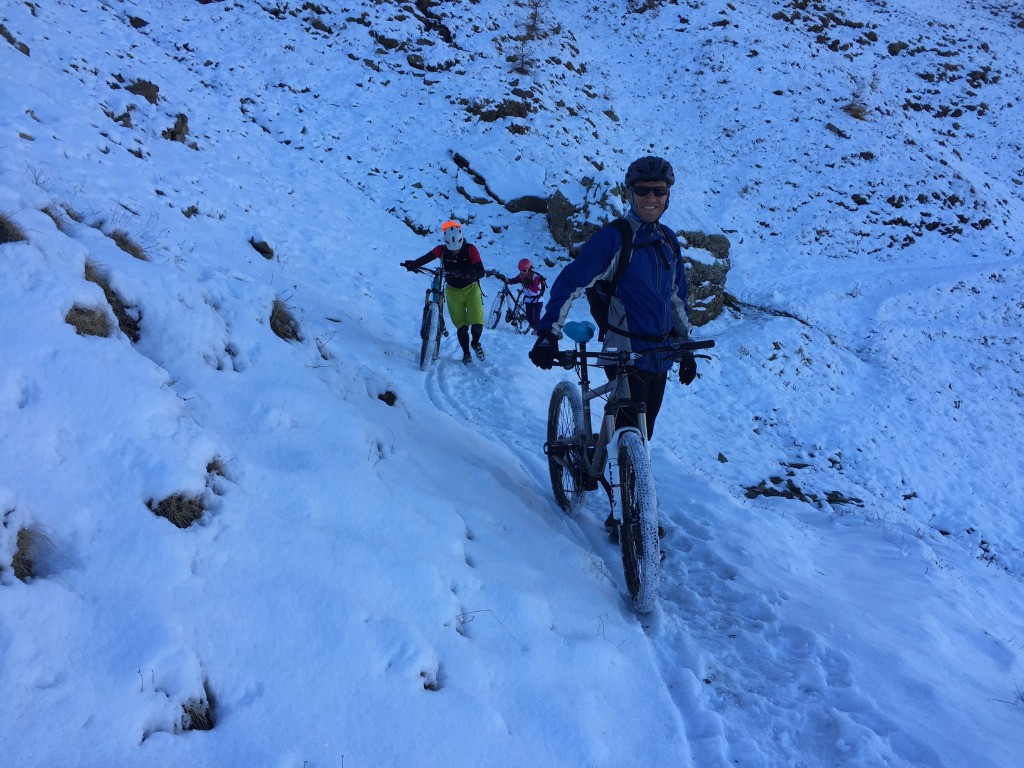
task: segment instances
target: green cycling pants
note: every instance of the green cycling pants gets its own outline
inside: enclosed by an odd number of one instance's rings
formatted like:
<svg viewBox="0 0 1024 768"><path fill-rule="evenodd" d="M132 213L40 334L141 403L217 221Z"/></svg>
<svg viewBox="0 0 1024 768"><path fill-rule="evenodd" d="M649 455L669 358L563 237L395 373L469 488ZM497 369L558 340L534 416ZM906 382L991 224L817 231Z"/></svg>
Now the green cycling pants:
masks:
<svg viewBox="0 0 1024 768"><path fill-rule="evenodd" d="M446 300L450 318L457 329L472 325L482 325L484 319L483 298L479 283L475 282L463 288L446 287Z"/></svg>

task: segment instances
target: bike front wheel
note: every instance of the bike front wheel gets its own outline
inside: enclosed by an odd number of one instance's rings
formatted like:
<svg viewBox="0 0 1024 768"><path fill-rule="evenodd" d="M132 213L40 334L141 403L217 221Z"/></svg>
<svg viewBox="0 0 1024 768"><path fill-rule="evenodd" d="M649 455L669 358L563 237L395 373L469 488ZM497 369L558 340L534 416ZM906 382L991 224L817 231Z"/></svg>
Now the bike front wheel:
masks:
<svg viewBox="0 0 1024 768"><path fill-rule="evenodd" d="M505 297L504 292L500 292L495 297L492 303L487 319L487 326L490 330L496 328L500 321L502 316L502 309Z"/></svg>
<svg viewBox="0 0 1024 768"><path fill-rule="evenodd" d="M440 335L440 307L436 302L428 301L424 308L423 320L421 327L421 348L419 362L420 369L425 371L429 368L439 353Z"/></svg>
<svg viewBox="0 0 1024 768"><path fill-rule="evenodd" d="M638 431L624 431L618 439L618 460L621 519L620 538L625 580L629 596L637 613L648 613L655 607L659 587L661 558L656 495L648 452Z"/></svg>
<svg viewBox="0 0 1024 768"><path fill-rule="evenodd" d="M509 321L516 332L520 334L526 334L530 332L531 328L525 314L519 312L511 315Z"/></svg>
<svg viewBox="0 0 1024 768"><path fill-rule="evenodd" d="M586 491L584 479L584 458L583 454L585 442L582 399L578 386L568 381L561 381L553 390L549 406L545 451L548 458L552 488L556 502L562 510L570 514L576 512L582 504Z"/></svg>

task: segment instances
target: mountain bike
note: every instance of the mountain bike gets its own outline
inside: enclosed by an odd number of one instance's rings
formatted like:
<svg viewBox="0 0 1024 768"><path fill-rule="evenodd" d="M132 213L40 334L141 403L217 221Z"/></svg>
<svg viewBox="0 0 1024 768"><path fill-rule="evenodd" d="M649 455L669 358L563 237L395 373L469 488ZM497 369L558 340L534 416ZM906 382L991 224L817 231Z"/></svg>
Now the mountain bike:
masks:
<svg viewBox="0 0 1024 768"><path fill-rule="evenodd" d="M586 343L594 337L595 326L589 322L570 322L563 327L563 333L575 342L576 349L558 352L555 364L576 371L580 384L565 379L554 386L549 405L545 454L548 459L552 488L556 502L566 513L573 514L581 507L586 493L603 485L612 506L611 520L618 509L618 532L627 592L637 613L649 613L655 606L659 584L661 556L657 500L650 464L645 407L644 403L630 400L627 365L643 357L658 356L676 361L685 353L714 347L714 340L680 342L642 352L620 351L588 352ZM591 402L598 397L607 397L599 433L592 432ZM605 385L591 386L589 365L603 366L610 377ZM616 415L623 409L630 409L638 426L615 427Z"/></svg>
<svg viewBox="0 0 1024 768"><path fill-rule="evenodd" d="M435 269L420 267L415 271L431 276L431 283L426 292L420 331L421 345L419 360L419 368L426 371L439 356L441 339L449 335L445 326L444 315L445 294L444 285L444 270L440 267Z"/></svg>
<svg viewBox="0 0 1024 768"><path fill-rule="evenodd" d="M524 291L521 287L517 292L513 293L506 282L502 280L502 288L493 300L487 318L487 328L492 329L497 327L502 318L511 325L518 334L527 334L532 330L526 317L524 304L522 300ZM500 279L500 275L494 275Z"/></svg>

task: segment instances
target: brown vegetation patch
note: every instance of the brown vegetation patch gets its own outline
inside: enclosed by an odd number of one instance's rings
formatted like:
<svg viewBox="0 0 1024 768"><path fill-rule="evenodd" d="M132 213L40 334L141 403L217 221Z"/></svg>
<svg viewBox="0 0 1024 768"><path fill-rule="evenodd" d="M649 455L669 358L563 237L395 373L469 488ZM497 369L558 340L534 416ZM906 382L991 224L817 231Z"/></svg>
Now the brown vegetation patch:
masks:
<svg viewBox="0 0 1024 768"><path fill-rule="evenodd" d="M6 243L23 241L27 239L23 231L11 218L0 212L0 244Z"/></svg>
<svg viewBox="0 0 1024 768"><path fill-rule="evenodd" d="M193 731L208 731L213 729L215 724L214 709L214 698L210 689L208 680L203 681L204 697L189 699L182 706L181 732Z"/></svg>
<svg viewBox="0 0 1024 768"><path fill-rule="evenodd" d="M275 297L270 318L271 330L279 337L287 341L303 341L298 322L283 300Z"/></svg>
<svg viewBox="0 0 1024 768"><path fill-rule="evenodd" d="M191 496L180 493L170 496L158 502L152 499L146 502L148 508L157 515L166 519L179 528L184 529L201 518L205 511L205 507L202 498L198 496Z"/></svg>
<svg viewBox="0 0 1024 768"><path fill-rule="evenodd" d="M74 327L79 335L109 337L112 332L108 315L102 307L87 307L76 303L68 312L65 318L66 322Z"/></svg>
<svg viewBox="0 0 1024 768"><path fill-rule="evenodd" d="M28 528L21 528L18 533L16 539L16 550L11 565L16 577L24 583L35 577L35 560L36 544L40 534Z"/></svg>
<svg viewBox="0 0 1024 768"><path fill-rule="evenodd" d="M117 229L105 234L107 234L121 250L137 259L144 261L151 261L145 250L128 234L124 230Z"/></svg>
<svg viewBox="0 0 1024 768"><path fill-rule="evenodd" d="M141 337L140 327L141 319L141 313L138 308L125 302L122 298L111 286L108 277L98 265L88 260L85 266L85 275L86 279L101 287L121 330L133 343L137 343Z"/></svg>

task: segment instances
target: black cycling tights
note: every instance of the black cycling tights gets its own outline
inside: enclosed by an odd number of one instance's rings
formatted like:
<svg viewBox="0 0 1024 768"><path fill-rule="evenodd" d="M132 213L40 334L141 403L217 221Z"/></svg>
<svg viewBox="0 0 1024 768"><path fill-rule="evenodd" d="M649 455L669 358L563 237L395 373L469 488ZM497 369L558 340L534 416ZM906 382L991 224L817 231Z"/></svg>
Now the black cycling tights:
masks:
<svg viewBox="0 0 1024 768"><path fill-rule="evenodd" d="M666 387L667 373L652 372L630 367L627 371L627 379L630 391L630 400L645 403L648 440L653 436L655 421L662 404ZM638 421L632 408L621 408L616 415L615 425L616 429L626 426L639 427Z"/></svg>
<svg viewBox="0 0 1024 768"><path fill-rule="evenodd" d="M465 354L469 354L470 348L470 329L472 332L472 343L475 344L479 343L482 334L483 324L474 324L471 326L464 326L457 329L457 338L462 349Z"/></svg>

